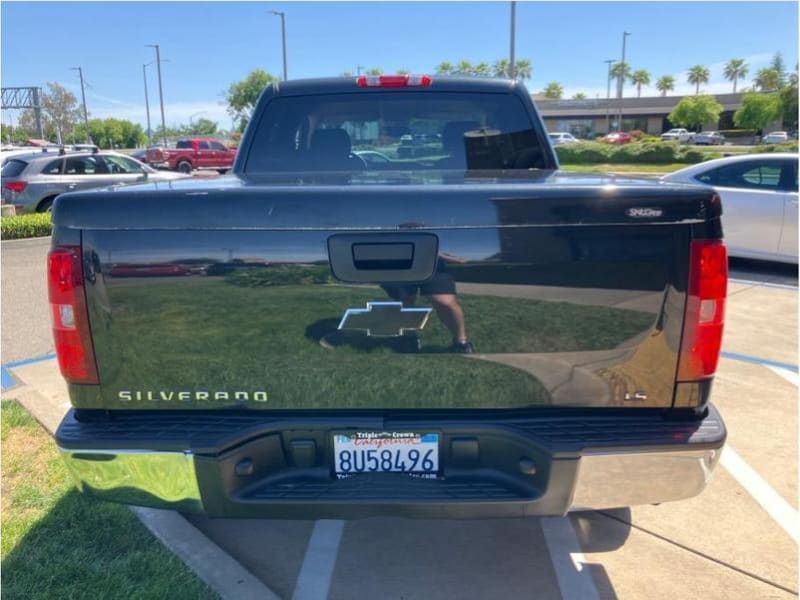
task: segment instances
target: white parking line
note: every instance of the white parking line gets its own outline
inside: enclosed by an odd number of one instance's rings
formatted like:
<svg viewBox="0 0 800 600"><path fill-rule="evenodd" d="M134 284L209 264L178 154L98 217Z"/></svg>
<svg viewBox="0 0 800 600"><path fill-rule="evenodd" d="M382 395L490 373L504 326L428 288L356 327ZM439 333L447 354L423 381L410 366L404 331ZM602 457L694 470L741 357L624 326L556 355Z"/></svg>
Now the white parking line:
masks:
<svg viewBox="0 0 800 600"><path fill-rule="evenodd" d="M345 522L341 520L317 520L309 540L305 555L291 600L323 600L327 598Z"/></svg>
<svg viewBox="0 0 800 600"><path fill-rule="evenodd" d="M783 368L770 365L763 365L772 371L796 386L800 387L800 375L796 372Z"/></svg>
<svg viewBox="0 0 800 600"><path fill-rule="evenodd" d="M585 600L599 600L599 595L592 577L588 570L584 568L585 560L576 534L569 517L544 517L540 519L542 529L557 579L562 598L566 600L578 599Z"/></svg>
<svg viewBox="0 0 800 600"><path fill-rule="evenodd" d="M800 514L785 500L753 469L738 455L730 445L726 445L719 461L725 468L738 482L786 532L790 536L794 539L795 543L800 543Z"/></svg>

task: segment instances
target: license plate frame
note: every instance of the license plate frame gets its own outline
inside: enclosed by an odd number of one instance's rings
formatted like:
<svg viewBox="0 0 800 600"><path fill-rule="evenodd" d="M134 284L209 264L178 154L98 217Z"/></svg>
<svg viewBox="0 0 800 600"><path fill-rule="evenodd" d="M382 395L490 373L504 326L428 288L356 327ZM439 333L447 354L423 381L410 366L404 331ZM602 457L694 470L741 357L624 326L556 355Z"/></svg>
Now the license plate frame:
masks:
<svg viewBox="0 0 800 600"><path fill-rule="evenodd" d="M437 431L351 431L333 432L331 440L333 461L332 470L336 477L341 478L366 473L388 473L428 478L438 477L440 473L440 464L439 460L442 435Z"/></svg>

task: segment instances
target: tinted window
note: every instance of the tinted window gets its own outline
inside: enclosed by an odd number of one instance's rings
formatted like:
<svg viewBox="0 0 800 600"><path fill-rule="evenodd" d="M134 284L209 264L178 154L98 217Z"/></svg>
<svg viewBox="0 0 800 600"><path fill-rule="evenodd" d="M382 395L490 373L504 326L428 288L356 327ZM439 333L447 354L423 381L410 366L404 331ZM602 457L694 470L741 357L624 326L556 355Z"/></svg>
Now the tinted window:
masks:
<svg viewBox="0 0 800 600"><path fill-rule="evenodd" d="M202 150L206 150L210 149L209 144L208 142L204 141L200 141L198 144L198 149Z"/></svg>
<svg viewBox="0 0 800 600"><path fill-rule="evenodd" d="M251 172L329 171L449 169L523 169L545 167L545 157L530 118L521 101L514 96L502 94L409 92L393 91L384 93L323 95L274 99L268 104L257 127L245 171ZM375 150L390 159L384 162L362 160L356 153Z"/></svg>
<svg viewBox="0 0 800 600"><path fill-rule="evenodd" d="M88 175L108 173L106 166L99 157L94 156L76 157L68 157L65 161L65 174L72 175Z"/></svg>
<svg viewBox="0 0 800 600"><path fill-rule="evenodd" d="M3 165L0 175L3 177L18 177L24 170L27 166L27 162L19 160L11 159Z"/></svg>
<svg viewBox="0 0 800 600"><path fill-rule="evenodd" d="M212 141L208 143L210 144L211 149L218 150L226 151L227 149L224 145L219 142Z"/></svg>
<svg viewBox="0 0 800 600"><path fill-rule="evenodd" d="M134 161L126 157L106 155L103 158L111 174L143 173L142 167Z"/></svg>
<svg viewBox="0 0 800 600"><path fill-rule="evenodd" d="M178 149L192 149L192 145L191 141L187 140L181 140L177 142L176 147Z"/></svg>
<svg viewBox="0 0 800 600"><path fill-rule="evenodd" d="M61 173L61 168L63 163L63 159L58 159L49 163L42 169L41 173L48 175L56 175Z"/></svg>

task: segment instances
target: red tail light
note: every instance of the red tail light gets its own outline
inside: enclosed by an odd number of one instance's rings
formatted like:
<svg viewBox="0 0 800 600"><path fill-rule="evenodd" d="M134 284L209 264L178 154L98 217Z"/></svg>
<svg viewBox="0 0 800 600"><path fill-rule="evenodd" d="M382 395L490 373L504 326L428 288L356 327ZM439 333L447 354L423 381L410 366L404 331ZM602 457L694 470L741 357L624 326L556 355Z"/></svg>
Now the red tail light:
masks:
<svg viewBox="0 0 800 600"><path fill-rule="evenodd" d="M13 192L19 193L23 192L27 185L27 182L23 181L14 181L10 182L3 183L3 187Z"/></svg>
<svg viewBox="0 0 800 600"><path fill-rule="evenodd" d="M98 377L90 331L85 294L81 250L79 246L63 246L52 249L48 256L48 285L56 353L62 374L69 383L98 384Z"/></svg>
<svg viewBox="0 0 800 600"><path fill-rule="evenodd" d="M382 87L386 88L401 87L426 87L432 84L432 78L427 75L410 75L406 74L403 75L360 76L356 78L356 84L360 87Z"/></svg>
<svg viewBox="0 0 800 600"><path fill-rule="evenodd" d="M716 369L720 351L724 322L724 315L728 273L726 248L720 240L697 240L691 242L689 276L686 305L678 368L678 381L694 381L712 376Z"/></svg>

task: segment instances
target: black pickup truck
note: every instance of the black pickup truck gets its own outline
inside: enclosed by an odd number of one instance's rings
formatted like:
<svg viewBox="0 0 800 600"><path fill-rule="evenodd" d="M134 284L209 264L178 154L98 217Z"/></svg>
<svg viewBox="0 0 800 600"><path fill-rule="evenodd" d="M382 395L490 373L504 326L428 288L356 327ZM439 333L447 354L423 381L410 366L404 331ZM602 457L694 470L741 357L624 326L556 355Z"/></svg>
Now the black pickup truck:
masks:
<svg viewBox="0 0 800 600"><path fill-rule="evenodd" d="M57 443L82 490L99 498L222 516L307 518L388 515L461 518L542 515L690 498L704 489L725 441L724 423L708 399L721 343L727 280L719 198L706 188L561 172L537 111L523 85L505 80L442 78L408 75L295 81L273 84L263 92L241 144L232 175L216 180L171 182L61 195L55 204L49 282L57 356L74 405L57 432Z"/></svg>

